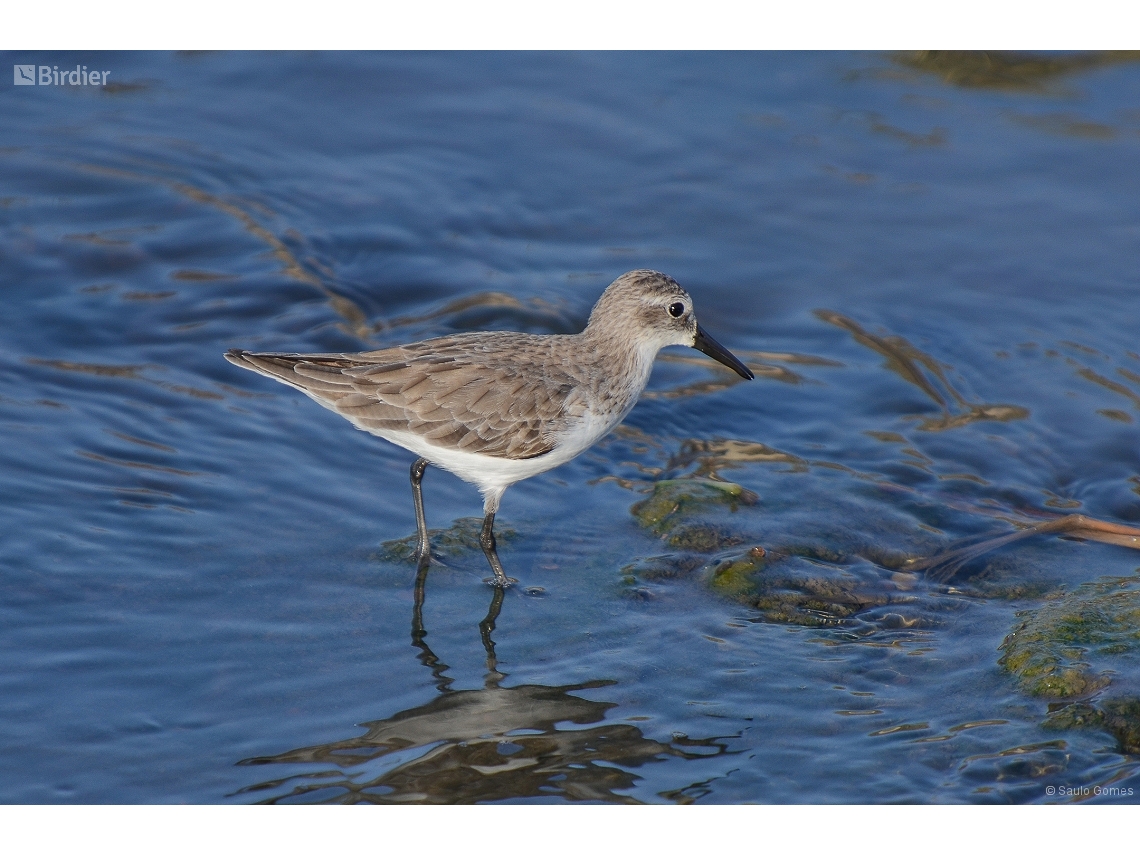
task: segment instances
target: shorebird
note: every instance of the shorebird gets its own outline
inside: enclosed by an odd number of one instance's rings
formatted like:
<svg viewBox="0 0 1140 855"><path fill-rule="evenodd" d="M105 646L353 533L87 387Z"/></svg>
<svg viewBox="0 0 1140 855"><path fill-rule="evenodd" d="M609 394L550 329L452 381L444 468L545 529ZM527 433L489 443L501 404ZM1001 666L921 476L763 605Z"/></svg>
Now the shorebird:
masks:
<svg viewBox="0 0 1140 855"><path fill-rule="evenodd" d="M673 278L653 270L634 270L610 283L593 308L586 329L575 335L537 335L512 332L463 333L379 350L352 354L255 353L233 348L225 356L229 362L290 385L362 429L417 454L410 474L417 526L416 560L423 567L431 558L421 488L425 468L432 463L479 487L485 501L480 544L495 576L485 581L504 588L511 584L497 555L493 524L503 493L510 485L570 461L612 431L633 407L647 383L656 354L663 346L684 345L698 349L750 381L754 373L697 325L691 297Z"/></svg>

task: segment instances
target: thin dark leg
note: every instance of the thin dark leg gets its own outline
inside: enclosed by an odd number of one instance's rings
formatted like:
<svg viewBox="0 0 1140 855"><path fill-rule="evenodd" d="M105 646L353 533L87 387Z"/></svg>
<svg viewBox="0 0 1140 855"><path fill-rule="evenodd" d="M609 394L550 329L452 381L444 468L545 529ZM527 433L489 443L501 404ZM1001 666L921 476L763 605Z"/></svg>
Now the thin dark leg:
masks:
<svg viewBox="0 0 1140 855"><path fill-rule="evenodd" d="M493 531L495 512L490 512L485 516L480 538L480 544L495 575L493 579L484 580L497 587L505 588L518 581L506 576L496 552L496 543Z"/></svg>
<svg viewBox="0 0 1140 855"><path fill-rule="evenodd" d="M429 463L426 458L419 458L412 464L410 475L417 525L418 542L416 552L417 563L422 566L430 562L430 548L423 504L421 484L424 473Z"/></svg>

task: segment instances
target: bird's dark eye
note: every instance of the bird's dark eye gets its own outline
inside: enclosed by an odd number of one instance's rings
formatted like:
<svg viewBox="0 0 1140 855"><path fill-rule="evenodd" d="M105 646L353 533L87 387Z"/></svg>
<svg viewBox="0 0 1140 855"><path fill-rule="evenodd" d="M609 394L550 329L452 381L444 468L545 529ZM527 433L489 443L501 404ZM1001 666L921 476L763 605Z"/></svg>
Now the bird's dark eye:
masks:
<svg viewBox="0 0 1140 855"><path fill-rule="evenodd" d="M674 318L680 318L685 312L685 305L680 302L675 302L668 306L668 313Z"/></svg>

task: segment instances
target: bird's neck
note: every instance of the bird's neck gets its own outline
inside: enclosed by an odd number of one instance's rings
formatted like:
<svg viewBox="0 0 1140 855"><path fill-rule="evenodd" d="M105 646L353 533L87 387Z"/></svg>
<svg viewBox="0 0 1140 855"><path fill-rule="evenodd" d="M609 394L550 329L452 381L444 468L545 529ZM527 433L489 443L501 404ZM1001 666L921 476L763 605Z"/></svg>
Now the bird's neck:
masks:
<svg viewBox="0 0 1140 855"><path fill-rule="evenodd" d="M658 348L649 343L632 340L620 330L610 330L603 324L591 323L580 335L585 345L583 352L588 354L592 364L591 376L595 386L606 389L610 394L623 394L628 391L635 400L647 383Z"/></svg>

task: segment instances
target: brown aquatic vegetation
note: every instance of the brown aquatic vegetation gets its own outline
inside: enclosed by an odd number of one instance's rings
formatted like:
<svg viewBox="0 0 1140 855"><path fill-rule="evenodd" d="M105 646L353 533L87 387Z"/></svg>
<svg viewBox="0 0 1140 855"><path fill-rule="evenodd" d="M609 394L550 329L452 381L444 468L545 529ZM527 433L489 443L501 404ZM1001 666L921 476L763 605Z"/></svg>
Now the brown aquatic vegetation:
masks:
<svg viewBox="0 0 1140 855"><path fill-rule="evenodd" d="M753 372L755 376L791 384L800 384L808 381L804 376L778 363L797 364L824 367L843 367L843 363L813 355L756 351L739 351L740 358ZM714 371L717 376L713 379L700 381L674 388L643 393L641 397L646 400L686 398L718 391L728 388L740 382L741 378L729 371L724 371L702 359L671 353L663 353L658 356L658 361L689 364Z"/></svg>
<svg viewBox="0 0 1140 855"><path fill-rule="evenodd" d="M162 185L197 203L208 206L234 219L251 235L268 246L273 256L281 265L283 275L317 289L328 301L330 308L343 319L342 330L348 334L363 340L370 340L380 331L418 324L444 317L451 317L474 308L526 310L559 321L564 320L561 312L539 297L524 302L511 295L494 291L481 292L457 299L432 312L369 321L365 312L353 299L338 291L313 270L332 276L330 272L312 258L303 261L281 238L260 222L248 209L255 209L268 218L276 215L262 204L249 200L233 200L221 197L186 182L123 169L83 163L80 168L90 172ZM198 271L178 271L171 275L175 280L196 282L235 278L227 275ZM75 235L73 239L127 246L128 241L93 235Z"/></svg>
<svg viewBox="0 0 1140 855"><path fill-rule="evenodd" d="M1027 418L1030 412L1022 406L1006 404L971 403L955 389L946 376L940 363L899 336L881 336L866 331L856 321L830 310L815 310L816 317L849 332L856 342L884 356L887 360L887 367L930 397L943 411L942 417L921 419L918 430L931 431L942 431L981 421L1010 421Z"/></svg>
<svg viewBox="0 0 1140 855"><path fill-rule="evenodd" d="M1140 51L1107 51L1087 52L1068 55L1039 55L1002 51L948 51L927 50L897 53L891 58L898 65L937 75L946 83L965 88L983 88L1027 92L1044 92L1050 83L1063 76L1107 66L1140 62Z"/></svg>
<svg viewBox="0 0 1140 855"><path fill-rule="evenodd" d="M161 371L165 370L163 366L150 364L136 365L108 365L92 363L81 363L32 357L27 357L23 360L27 364L51 368L56 370L105 377L138 380L155 385L174 393L205 400L223 400L225 396L216 392L152 379L145 376L143 372L150 370Z"/></svg>
<svg viewBox="0 0 1140 855"><path fill-rule="evenodd" d="M281 263L284 275L316 288L328 299L330 307L346 321L346 332L366 339L375 332L375 328L367 324L364 312L350 299L332 289L322 279L306 268L281 239L235 202L227 200L187 183L166 178L122 169L84 163L81 167L88 172L162 185L197 203L210 206L238 221L246 231L270 247L272 254Z"/></svg>
<svg viewBox="0 0 1140 855"><path fill-rule="evenodd" d="M1076 371L1079 376L1102 387L1125 397L1131 401L1136 409L1140 409L1140 396L1127 387L1101 375L1089 368L1083 368ZM1119 369L1123 376L1129 376L1123 370Z"/></svg>
<svg viewBox="0 0 1140 855"><path fill-rule="evenodd" d="M150 365L106 365L90 363L79 363L60 360L51 360L32 357L27 357L24 362L34 365L52 368L58 370L108 377L119 377L131 379L143 379L141 372L147 369L157 367Z"/></svg>
<svg viewBox="0 0 1140 855"><path fill-rule="evenodd" d="M1084 119L1067 114L1050 113L1043 115L1031 115L1013 114L1009 117L1018 124L1041 131L1062 136L1093 140L1110 140L1116 138L1118 132L1109 125Z"/></svg>
<svg viewBox="0 0 1140 855"><path fill-rule="evenodd" d="M1079 514L1072 514L1043 522L1029 525L1015 532L997 535L987 535L980 538L970 538L933 556L911 561L903 568L909 572L923 573L936 581L948 581L968 562L1008 544L1038 535L1054 534L1094 541L1140 550L1140 528L1100 520Z"/></svg>
<svg viewBox="0 0 1140 855"><path fill-rule="evenodd" d="M699 478L719 479L721 470L737 468L742 465L756 463L784 463L791 467L791 471L804 472L809 469L809 461L758 442L729 439L697 440L688 438L682 442L679 451L668 460L667 469L684 469L696 462L697 466L691 477Z"/></svg>
<svg viewBox="0 0 1140 855"><path fill-rule="evenodd" d="M373 331L384 329L392 329L457 315L475 308L484 309L508 309L520 311L539 312L547 316L552 320L561 320L563 316L549 303L539 298L533 298L525 303L512 295L495 291L487 291L474 294L453 300L436 310L421 314L401 316L388 321L379 321L372 326Z"/></svg>

